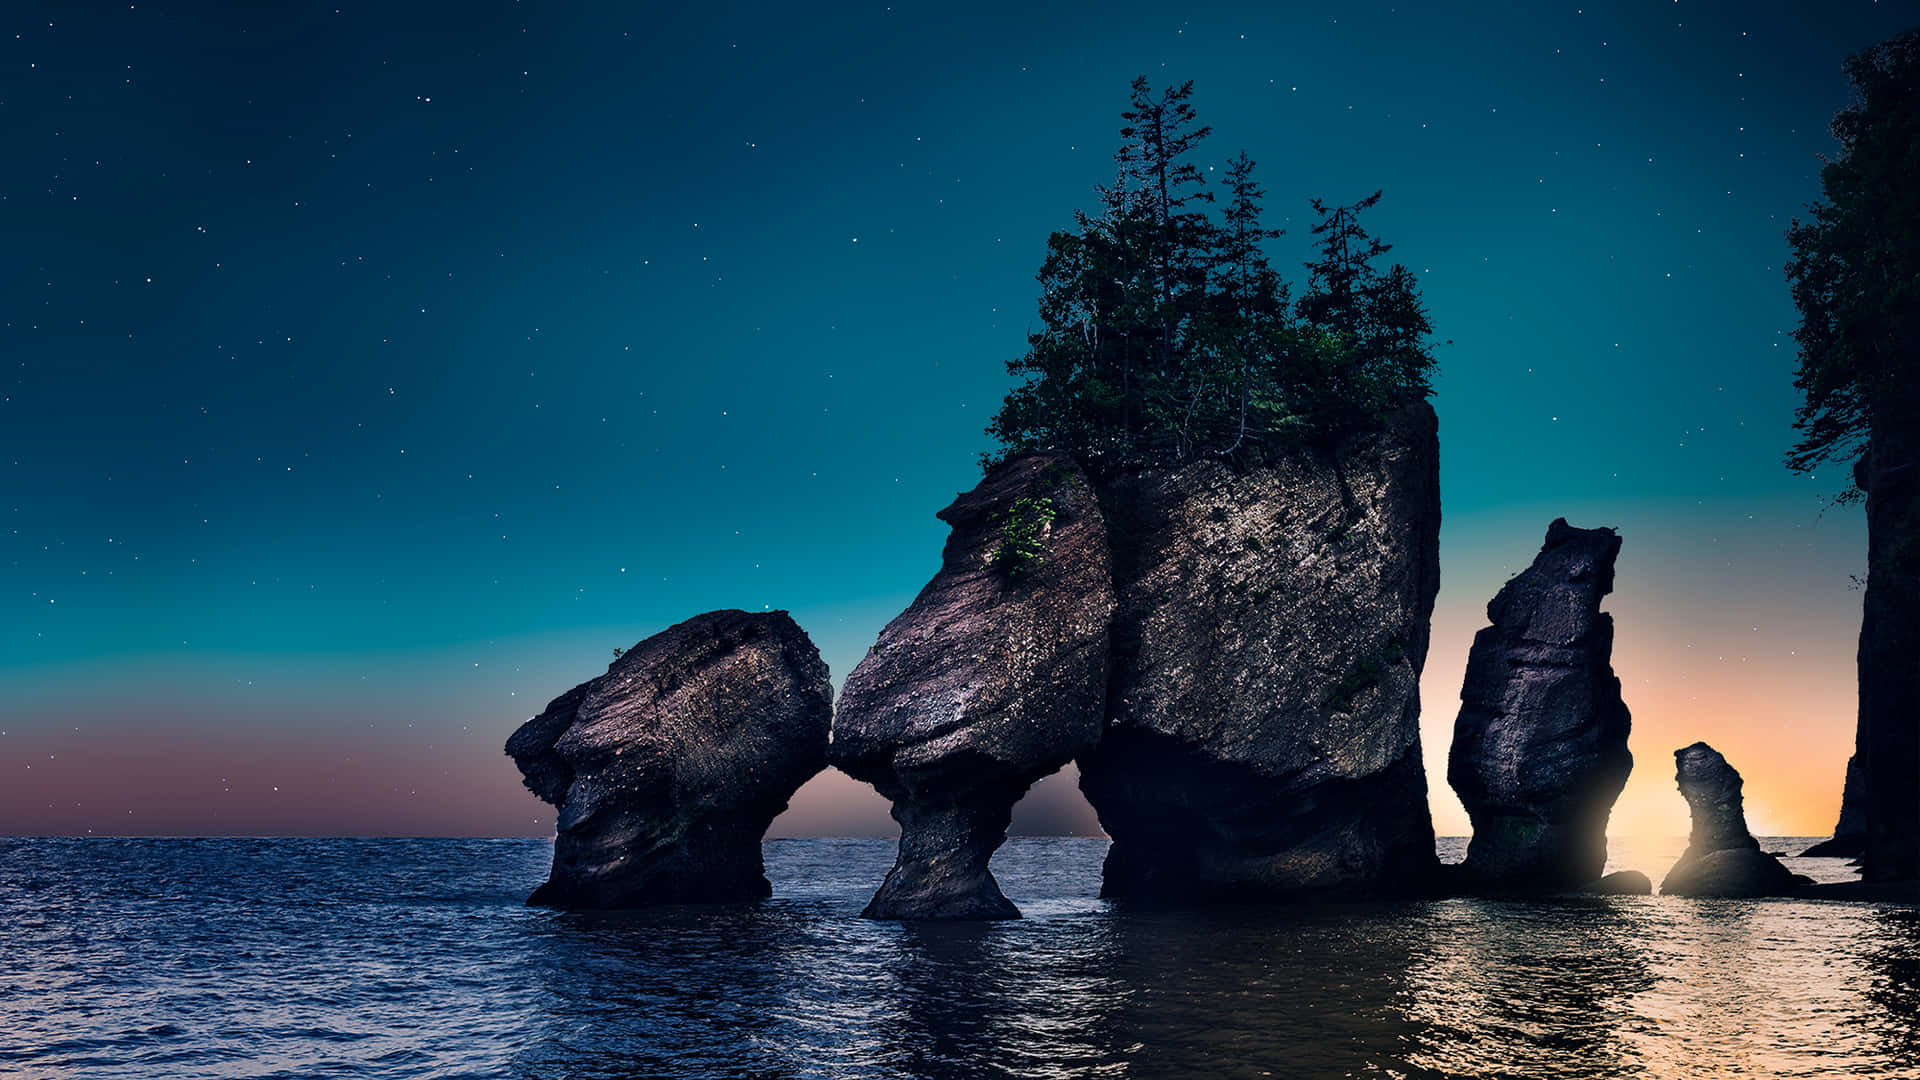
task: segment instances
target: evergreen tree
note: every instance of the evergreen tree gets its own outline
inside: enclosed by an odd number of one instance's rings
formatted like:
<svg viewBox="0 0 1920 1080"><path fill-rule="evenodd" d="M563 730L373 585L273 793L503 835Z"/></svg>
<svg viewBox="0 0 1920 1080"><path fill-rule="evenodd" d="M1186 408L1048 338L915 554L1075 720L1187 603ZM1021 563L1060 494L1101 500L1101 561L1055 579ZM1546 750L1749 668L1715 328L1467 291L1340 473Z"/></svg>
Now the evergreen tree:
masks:
<svg viewBox="0 0 1920 1080"><path fill-rule="evenodd" d="M1309 201L1320 220L1312 227L1318 259L1304 265L1309 273L1308 288L1296 308L1302 321L1335 340L1316 344L1314 351L1323 365L1336 354L1330 368L1314 372L1299 386L1298 409L1306 428L1322 436L1338 435L1408 394L1428 395L1434 362L1427 339L1432 330L1413 273L1398 263L1382 275L1373 262L1393 247L1369 234L1358 218L1383 198L1380 190L1350 205L1330 205L1318 198Z"/></svg>
<svg viewBox="0 0 1920 1080"><path fill-rule="evenodd" d="M1178 429L1188 389L1182 376L1190 344L1188 333L1207 292L1206 274L1213 237L1211 224L1200 204L1214 201L1202 174L1190 157L1212 129L1199 124L1191 102L1192 82L1164 89L1157 98L1143 75L1131 83L1129 108L1122 112L1124 145L1119 157L1130 198L1117 207L1109 204L1109 216L1128 245L1124 251L1137 260L1139 296L1136 306L1149 347L1124 399L1124 426L1129 441ZM1137 396L1141 408L1130 407Z"/></svg>
<svg viewBox="0 0 1920 1080"><path fill-rule="evenodd" d="M1319 240L1314 243L1320 258L1304 265L1309 273L1308 289L1299 304L1301 316L1309 322L1359 339L1363 329L1366 295L1375 278L1371 260L1392 248L1369 235L1358 221L1359 213L1376 205L1384 194L1379 190L1352 205L1330 206L1320 199L1310 199L1310 206L1320 219L1310 230Z"/></svg>
<svg viewBox="0 0 1920 1080"><path fill-rule="evenodd" d="M1217 224L1206 209L1215 201L1192 154L1211 129L1197 123L1190 82L1155 93L1144 77L1132 83L1113 184L1100 187L1098 216L1076 211L1073 229L1052 233L1039 275L1041 329L1029 334L1027 352L1007 365L1020 380L987 428L1006 451L1046 448L1071 451L1089 468L1233 453L1250 443L1336 438L1366 424L1400 399L1429 393L1429 324L1412 273L1400 265L1378 274L1371 260L1390 249L1360 228L1357 214L1379 202L1380 192L1348 207L1312 203L1321 216L1307 294L1295 305L1263 246L1282 233L1261 224L1263 192L1244 150L1226 166L1229 200Z"/></svg>
<svg viewBox="0 0 1920 1080"><path fill-rule="evenodd" d="M1219 434L1232 433L1224 453L1238 449L1253 431L1264 430L1271 418L1260 415L1274 401L1277 389L1288 381L1288 374L1280 368L1290 350L1287 340L1289 286L1272 270L1263 248L1265 241L1284 235L1284 230L1265 228L1261 215L1264 190L1254 178L1254 163L1244 150L1228 163L1226 185L1231 195L1219 229L1214 271L1216 294L1202 352L1201 377L1224 391L1214 399L1226 414Z"/></svg>
<svg viewBox="0 0 1920 1080"><path fill-rule="evenodd" d="M1842 498L1865 497L1867 576L1857 656L1859 684L1856 755L1861 764L1861 811L1866 837L1862 874L1867 881L1914 881L1920 877L1920 697L1920 470L1920 225L1920 35L1917 29L1851 57L1844 66L1855 96L1832 122L1842 153L1821 170L1823 198L1787 234L1793 253L1786 271L1801 321L1793 335L1800 348L1796 386L1805 394L1795 422L1801 437L1786 456L1789 468L1806 473L1827 461L1852 465L1854 485Z"/></svg>
<svg viewBox="0 0 1920 1080"><path fill-rule="evenodd" d="M1786 456L1789 469L1808 473L1827 460L1851 465L1861 457L1874 423L1912 415L1920 400L1914 360L1920 356L1920 180L1920 30L1914 30L1854 56L1845 65L1855 100L1837 113L1831 126L1842 152L1820 171L1824 199L1810 206L1811 219L1794 222L1787 236L1793 253L1786 272L1801 321L1793 335L1800 349L1796 386L1804 394L1795 425L1801 437ZM1842 499L1858 498L1858 489L1842 492Z"/></svg>

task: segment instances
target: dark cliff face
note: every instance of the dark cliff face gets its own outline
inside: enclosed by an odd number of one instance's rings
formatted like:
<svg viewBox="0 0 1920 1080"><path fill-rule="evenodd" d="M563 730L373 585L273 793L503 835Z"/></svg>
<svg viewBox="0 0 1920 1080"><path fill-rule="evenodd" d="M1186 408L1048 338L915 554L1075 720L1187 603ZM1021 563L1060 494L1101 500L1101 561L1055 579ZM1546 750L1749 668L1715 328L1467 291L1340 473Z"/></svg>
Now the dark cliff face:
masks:
<svg viewBox="0 0 1920 1080"><path fill-rule="evenodd" d="M559 809L553 871L529 902L566 907L617 908L663 903L743 901L769 895L761 859L761 837L798 787L825 767L832 701L827 669L810 640L785 612L718 611L692 618L642 642L617 659L606 674L570 690L517 730L506 745L531 791Z"/></svg>
<svg viewBox="0 0 1920 1080"><path fill-rule="evenodd" d="M1112 840L1102 892L1107 896L1172 899L1324 893L1385 893L1424 888L1436 865L1418 732L1418 686L1439 579L1438 422L1425 402L1398 410L1382 430L1351 436L1333 451L1300 451L1245 470L1214 461L1120 473L1097 481L1112 543L1117 597L1106 727L1099 745L1081 759L1081 784Z"/></svg>
<svg viewBox="0 0 1920 1080"><path fill-rule="evenodd" d="M1841 810L1831 838L1804 850L1803 856L1856 858L1865 854L1867 826L1867 783L1865 771L1865 758L1857 751L1848 760L1845 777Z"/></svg>
<svg viewBox="0 0 1920 1080"><path fill-rule="evenodd" d="M1678 787L1691 808L1690 844L1660 885L1662 895L1755 897L1791 892L1799 882L1775 857L1761 852L1744 819L1743 780L1719 752L1702 742L1675 751Z"/></svg>
<svg viewBox="0 0 1920 1080"><path fill-rule="evenodd" d="M1107 676L1108 627L1114 605L1107 531L1087 480L1068 457L1028 454L1004 463L938 515L952 527L939 571L905 612L890 623L846 682L835 721L831 760L890 799L902 832L898 861L864 914L874 918L1017 918L988 870L988 859L1004 839L1013 806L1030 785L1091 747L1100 735Z"/></svg>
<svg viewBox="0 0 1920 1080"><path fill-rule="evenodd" d="M1561 519L1553 522L1532 565L1507 583L1487 606L1490 625L1477 633L1470 652L1449 759L1448 778L1473 821L1474 832L1463 873L1469 887L1527 891L1575 888L1598 878L1606 862L1606 822L1633 764L1627 745L1631 720L1610 662L1614 623L1598 606L1612 588L1621 539L1610 529L1578 529Z"/></svg>
<svg viewBox="0 0 1920 1080"><path fill-rule="evenodd" d="M1860 705L1856 747L1862 760L1865 845L1863 879L1870 881L1906 881L1920 878L1920 422L1910 415L1877 417L1866 456L1855 472L1866 495L1868 571L1858 652Z"/></svg>

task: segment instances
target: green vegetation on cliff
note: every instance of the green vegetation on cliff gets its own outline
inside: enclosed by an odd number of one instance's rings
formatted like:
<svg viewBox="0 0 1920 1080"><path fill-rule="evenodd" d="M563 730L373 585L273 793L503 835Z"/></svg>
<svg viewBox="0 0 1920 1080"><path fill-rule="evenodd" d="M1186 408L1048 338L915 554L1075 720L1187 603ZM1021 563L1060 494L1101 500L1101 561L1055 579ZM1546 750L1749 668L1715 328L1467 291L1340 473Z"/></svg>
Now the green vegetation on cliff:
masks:
<svg viewBox="0 0 1920 1080"><path fill-rule="evenodd" d="M1226 164L1225 205L1217 219L1206 210L1216 199L1193 155L1212 129L1197 124L1189 82L1155 94L1144 77L1133 81L1113 184L1098 187L1098 212L1076 212L1074 228L1049 235L1041 271L1040 329L1029 334L1029 350L1007 366L1020 380L987 428L1005 452L1066 450L1091 467L1229 454L1251 445L1329 440L1366 425L1395 403L1431 393L1431 328L1414 275L1402 264L1379 270L1373 262L1391 248L1366 232L1359 217L1381 199L1380 191L1346 206L1311 199L1315 255L1301 296L1269 265L1264 243L1282 233L1262 224L1263 191L1244 150Z"/></svg>
<svg viewBox="0 0 1920 1080"><path fill-rule="evenodd" d="M1801 321L1793 335L1800 349L1796 386L1805 395L1795 423L1802 436L1786 457L1791 469L1808 473L1826 460L1849 465L1860 459L1875 426L1914 426L1913 410L1920 399L1914 366L1920 354L1920 180L1920 31L1914 29L1851 57L1844 66L1855 97L1831 122L1842 151L1820 171L1824 198L1809 207L1810 219L1795 221L1787 236L1793 253L1786 270ZM1841 499L1858 498L1860 489L1842 492Z"/></svg>

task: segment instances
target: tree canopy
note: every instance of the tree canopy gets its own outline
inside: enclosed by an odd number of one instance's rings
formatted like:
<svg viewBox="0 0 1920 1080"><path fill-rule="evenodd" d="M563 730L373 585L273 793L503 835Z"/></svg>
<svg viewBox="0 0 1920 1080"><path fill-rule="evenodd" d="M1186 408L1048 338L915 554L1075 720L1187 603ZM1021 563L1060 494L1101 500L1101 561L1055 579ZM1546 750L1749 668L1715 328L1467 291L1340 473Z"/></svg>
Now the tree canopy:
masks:
<svg viewBox="0 0 1920 1080"><path fill-rule="evenodd" d="M1197 122L1190 81L1155 92L1143 76L1132 83L1112 183L1098 187L1096 212L1076 211L1073 228L1051 233L1038 277L1040 329L1029 334L1027 351L1007 366L1019 379L987 430L1007 453L1036 449L1065 450L1093 468L1231 454L1251 446L1331 439L1364 426L1401 401L1431 394L1431 328L1413 273L1402 265L1379 270L1374 261L1391 249L1364 229L1359 216L1380 201L1380 191L1347 206L1312 200L1316 256L1299 299L1266 257L1266 242L1282 234L1262 224L1264 191L1244 150L1226 164L1221 207L1194 157L1211 130Z"/></svg>
<svg viewBox="0 0 1920 1080"><path fill-rule="evenodd" d="M1788 467L1806 473L1826 462L1848 463L1858 460L1876 423L1915 424L1913 411L1920 403L1914 360L1920 353L1920 31L1915 29L1851 57L1844 67L1853 91L1851 103L1837 113L1831 127L1842 152L1821 169L1823 199L1809 206L1810 219L1795 221L1787 234L1793 255L1785 270L1802 321L1793 334L1800 350L1795 386L1805 395L1794 423L1801 437L1787 454Z"/></svg>

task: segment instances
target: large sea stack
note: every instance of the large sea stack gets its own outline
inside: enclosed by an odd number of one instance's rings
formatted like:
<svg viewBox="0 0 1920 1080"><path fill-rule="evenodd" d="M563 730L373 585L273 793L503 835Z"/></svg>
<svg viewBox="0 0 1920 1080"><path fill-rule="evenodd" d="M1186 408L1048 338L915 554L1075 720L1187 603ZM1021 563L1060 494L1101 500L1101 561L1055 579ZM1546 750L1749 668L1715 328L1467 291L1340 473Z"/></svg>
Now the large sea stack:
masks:
<svg viewBox="0 0 1920 1080"><path fill-rule="evenodd" d="M952 527L940 569L907 610L884 629L877 643L845 681L830 754L835 765L885 794L902 829L897 862L863 914L888 919L983 919L1019 917L989 872L988 860L1004 839L1013 806L1033 783L1089 749L1100 736L1107 679L1109 623L1114 606L1107 532L1088 481L1069 457L1033 454L1009 459L938 515Z"/></svg>
<svg viewBox="0 0 1920 1080"><path fill-rule="evenodd" d="M1913 411L1888 408L1875 418L1867 451L1855 468L1856 480L1865 493L1868 540L1867 577L1858 650L1859 712L1856 750L1863 758L1865 847L1862 879L1883 882L1920 880L1920 676L1920 422Z"/></svg>
<svg viewBox="0 0 1920 1080"><path fill-rule="evenodd" d="M1437 421L1424 401L1397 410L1380 429L1351 434L1333 448L1276 453L1252 467L1214 460L1120 472L1097 480L1112 542L1117 598L1106 729L1098 746L1081 759L1081 785L1113 841L1105 866L1104 896L1149 899L1391 893L1426 888L1436 866L1418 730L1418 688L1438 581L1439 498Z"/></svg>
<svg viewBox="0 0 1920 1080"><path fill-rule="evenodd" d="M1579 529L1558 518L1548 528L1543 547L1529 568L1507 582L1487 606L1490 625L1477 633L1470 652L1449 758L1448 779L1473 821L1473 834L1463 872L1468 888L1502 891L1550 891L1580 887L1599 878L1606 861L1606 825L1633 763L1627 745L1631 719L1609 661L1614 631L1612 616L1599 611L1602 598L1612 591L1620 539L1611 528Z"/></svg>
<svg viewBox="0 0 1920 1080"><path fill-rule="evenodd" d="M617 658L606 673L563 694L513 734L506 746L532 792L559 810L551 878L537 889L528 903L581 908L622 908L664 903L748 901L770 895L761 859L761 836L798 788L825 767L832 708L827 669L811 641L786 613L725 610L697 616L643 641Z"/></svg>
<svg viewBox="0 0 1920 1080"><path fill-rule="evenodd" d="M1690 807L1691 827L1689 846L1662 882L1661 894L1716 897L1757 897L1792 892L1800 881L1774 857L1759 850L1758 842L1750 833L1744 819L1743 780L1719 752L1701 741L1675 752L1678 786Z"/></svg>

